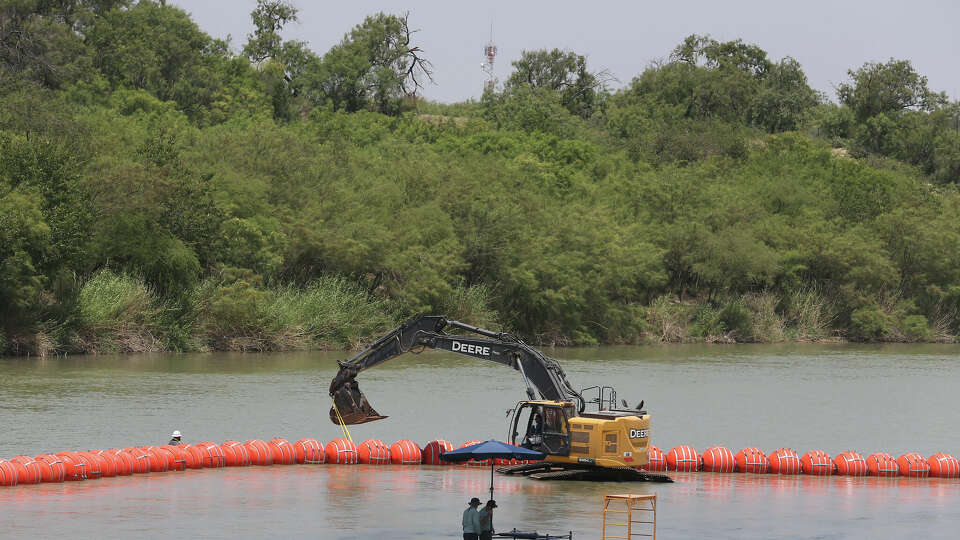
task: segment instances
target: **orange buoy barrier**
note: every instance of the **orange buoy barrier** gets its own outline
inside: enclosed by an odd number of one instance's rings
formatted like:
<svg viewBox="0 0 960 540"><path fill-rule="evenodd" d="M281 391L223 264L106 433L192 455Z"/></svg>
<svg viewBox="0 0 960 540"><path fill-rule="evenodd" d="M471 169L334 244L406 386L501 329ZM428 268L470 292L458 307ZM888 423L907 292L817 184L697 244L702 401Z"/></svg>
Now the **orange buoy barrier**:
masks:
<svg viewBox="0 0 960 540"><path fill-rule="evenodd" d="M263 440L247 440L244 444L250 457L250 461L252 465L263 466L268 466L273 464L273 455L268 446Z"/></svg>
<svg viewBox="0 0 960 540"><path fill-rule="evenodd" d="M681 445L673 448L666 454L667 469L672 471L689 472L694 472L699 470L700 462L700 458L695 449L686 445Z"/></svg>
<svg viewBox="0 0 960 540"><path fill-rule="evenodd" d="M960 463L955 457L950 454L944 453L938 453L929 457L927 461L930 469L930 476L942 478L956 478L960 477Z"/></svg>
<svg viewBox="0 0 960 540"><path fill-rule="evenodd" d="M461 465L469 467L483 467L485 468L490 466L490 460L478 460L470 459L470 460L460 463ZM471 440L466 442L459 446L459 448L463 448L472 445L481 443L483 441L475 440Z"/></svg>
<svg viewBox="0 0 960 540"><path fill-rule="evenodd" d="M382 465L389 464L391 460L390 449L384 442L377 439L368 439L357 445L357 455L359 464Z"/></svg>
<svg viewBox="0 0 960 540"><path fill-rule="evenodd" d="M390 455L391 463L399 465L420 465L422 462L422 452L418 445L409 440L400 440L390 445Z"/></svg>
<svg viewBox="0 0 960 540"><path fill-rule="evenodd" d="M104 451L104 454L113 457L116 463L116 471L118 476L127 476L131 475L136 467L136 460L133 455L120 449L115 448Z"/></svg>
<svg viewBox="0 0 960 540"><path fill-rule="evenodd" d="M769 466L765 453L755 447L748 447L740 450L735 456L736 471L743 473L753 473L762 474L768 471Z"/></svg>
<svg viewBox="0 0 960 540"><path fill-rule="evenodd" d="M238 441L229 440L220 445L224 453L225 461L225 466L250 466L252 462L249 452L246 446Z"/></svg>
<svg viewBox="0 0 960 540"><path fill-rule="evenodd" d="M786 475L799 474L801 471L801 466L800 459L796 452L792 449L786 448L779 448L769 455L767 459L768 463L768 472L771 474L781 474Z"/></svg>
<svg viewBox="0 0 960 540"><path fill-rule="evenodd" d="M169 460L167 455L156 450L155 447L143 447L142 450L147 457L147 460L149 464L149 470L151 473L160 472L165 472L169 470L172 457L172 455L168 456L171 458Z"/></svg>
<svg viewBox="0 0 960 540"><path fill-rule="evenodd" d="M171 451L177 455L178 460L182 460L185 469L198 469L202 468L203 451L201 449L189 444L182 444L178 445L167 445Z"/></svg>
<svg viewBox="0 0 960 540"><path fill-rule="evenodd" d="M183 471L189 468L197 469L202 467L197 458L198 453L195 454L188 449L188 445L166 445L158 447L174 455L174 470Z"/></svg>
<svg viewBox="0 0 960 540"><path fill-rule="evenodd" d="M57 456L49 454L39 454L34 459L40 464L41 470L41 476L42 482L49 482L58 483L64 481L66 473L63 461Z"/></svg>
<svg viewBox="0 0 960 540"><path fill-rule="evenodd" d="M121 450L126 453L127 453L133 457L135 461L135 467L131 470L135 474L145 474L151 472L150 457L147 453L139 448L133 447L128 447Z"/></svg>
<svg viewBox="0 0 960 540"><path fill-rule="evenodd" d="M347 439L343 438L338 438L327 443L325 450L327 462L333 464L357 464L358 461L357 448L354 443Z"/></svg>
<svg viewBox="0 0 960 540"><path fill-rule="evenodd" d="M807 452L800 458L801 466L801 470L803 474L821 476L828 476L833 474L835 466L830 456L825 452L821 450L812 450Z"/></svg>
<svg viewBox="0 0 960 540"><path fill-rule="evenodd" d="M65 480L70 481L80 481L86 479L86 465L75 452L69 452L66 451L55 454L63 461L65 472Z"/></svg>
<svg viewBox="0 0 960 540"><path fill-rule="evenodd" d="M733 454L729 449L719 446L714 446L705 450L701 458L701 469L706 472L731 473L735 471L736 465Z"/></svg>
<svg viewBox="0 0 960 540"><path fill-rule="evenodd" d="M40 463L34 458L26 456L17 456L8 460L17 468L18 484L36 484L42 482L42 471Z"/></svg>
<svg viewBox="0 0 960 540"><path fill-rule="evenodd" d="M217 468L225 466L225 456L221 447L215 443L210 441L202 441L193 446L197 447L201 452L201 466L205 468ZM266 447L266 443L259 441Z"/></svg>
<svg viewBox="0 0 960 540"><path fill-rule="evenodd" d="M869 473L866 461L859 453L852 451L845 451L834 457L833 461L835 469L835 474L849 476L865 476Z"/></svg>
<svg viewBox="0 0 960 540"><path fill-rule="evenodd" d="M14 486L18 484L18 472L14 464L4 459L0 459L0 486Z"/></svg>
<svg viewBox="0 0 960 540"><path fill-rule="evenodd" d="M295 455L295 462L298 464L321 464L325 463L325 450L323 444L316 439L310 438L305 438L293 443L293 447Z"/></svg>
<svg viewBox="0 0 960 540"><path fill-rule="evenodd" d="M930 471L930 467L926 460L918 454L908 452L897 458L897 463L901 476L921 478L929 475Z"/></svg>
<svg viewBox="0 0 960 540"><path fill-rule="evenodd" d="M280 438L273 438L267 443L273 455L273 460L274 464L292 465L296 463L296 456L293 446L286 439Z"/></svg>
<svg viewBox="0 0 960 540"><path fill-rule="evenodd" d="M114 477L116 476L116 463L112 458L108 458L102 454L102 450L91 450L84 453L84 454L90 457L95 463L95 465L99 471L99 477L103 478Z"/></svg>
<svg viewBox="0 0 960 540"><path fill-rule="evenodd" d="M173 452L166 448L161 446L152 446L147 448L166 461L166 471L175 471L179 470L177 461L176 456Z"/></svg>
<svg viewBox="0 0 960 540"><path fill-rule="evenodd" d="M38 483L33 481L32 474L22 463L12 460L4 460L4 462L14 469L14 475L16 479L16 485Z"/></svg>
<svg viewBox="0 0 960 540"><path fill-rule="evenodd" d="M451 463L440 459L440 453L451 451L454 449L451 443L442 439L429 441L422 450L422 464L429 465L453 465Z"/></svg>
<svg viewBox="0 0 960 540"><path fill-rule="evenodd" d="M656 446L650 445L648 448L648 463L643 469L653 472L660 472L668 470L664 453Z"/></svg>

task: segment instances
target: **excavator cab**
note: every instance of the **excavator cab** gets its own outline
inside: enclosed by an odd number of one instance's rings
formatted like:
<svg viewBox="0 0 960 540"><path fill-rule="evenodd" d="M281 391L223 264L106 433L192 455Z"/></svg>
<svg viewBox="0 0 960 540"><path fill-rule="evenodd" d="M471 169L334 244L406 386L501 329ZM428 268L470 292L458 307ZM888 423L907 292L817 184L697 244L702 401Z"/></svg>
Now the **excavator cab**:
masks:
<svg viewBox="0 0 960 540"><path fill-rule="evenodd" d="M536 401L520 401L514 409L509 438L512 444L539 451L551 456L568 456L570 452L570 430L569 419L576 416L576 408L572 402Z"/></svg>

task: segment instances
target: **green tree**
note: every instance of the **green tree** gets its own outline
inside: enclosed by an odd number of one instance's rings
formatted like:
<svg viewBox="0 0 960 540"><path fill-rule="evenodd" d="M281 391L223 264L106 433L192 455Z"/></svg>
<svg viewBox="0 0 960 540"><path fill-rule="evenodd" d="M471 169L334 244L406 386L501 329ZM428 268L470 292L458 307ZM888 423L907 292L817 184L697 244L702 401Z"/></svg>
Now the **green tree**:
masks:
<svg viewBox="0 0 960 540"><path fill-rule="evenodd" d="M253 62L258 63L270 58L276 57L281 51L283 42L280 33L285 25L289 22L295 22L299 20L297 15L298 11L293 4L285 0L258 0L256 8L250 13L255 27L254 33L247 35L248 40L243 49L243 54Z"/></svg>
<svg viewBox="0 0 960 540"><path fill-rule="evenodd" d="M946 95L931 91L927 85L927 78L917 73L909 60L896 60L892 58L886 63L866 63L858 69L847 71L851 81L840 84L837 88L837 94L841 103L851 108L860 122L883 114L898 113L908 109L932 111L946 103Z"/></svg>
<svg viewBox="0 0 960 540"><path fill-rule="evenodd" d="M586 58L571 51L549 50L523 51L520 59L513 62L514 71L505 83L505 91L509 92L522 86L538 89L545 89L558 94L561 105L573 114L586 118L593 114L601 100L605 85L612 77L606 72L592 73L587 70Z"/></svg>
<svg viewBox="0 0 960 540"><path fill-rule="evenodd" d="M340 43L327 52L313 77L314 84L325 100L330 102L334 110L352 112L369 109L386 114L398 114L401 109L401 101L404 96L412 96L421 88L424 78L432 81L429 61L423 57L423 51L411 42L411 36L415 31L410 29L408 15L400 16L379 13L368 17L347 34Z"/></svg>

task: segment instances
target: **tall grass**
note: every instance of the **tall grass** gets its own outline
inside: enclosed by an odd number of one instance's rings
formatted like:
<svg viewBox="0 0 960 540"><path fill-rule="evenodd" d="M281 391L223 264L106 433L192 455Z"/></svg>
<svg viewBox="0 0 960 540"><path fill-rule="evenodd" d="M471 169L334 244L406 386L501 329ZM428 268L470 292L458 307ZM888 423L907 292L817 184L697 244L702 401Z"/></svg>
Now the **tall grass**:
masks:
<svg viewBox="0 0 960 540"><path fill-rule="evenodd" d="M395 322L385 301L372 298L360 287L344 278L330 276L314 281L304 288L289 286L280 287L273 290L268 301L262 308L261 318L272 348L281 349L329 348L357 347L362 340L380 334L391 328Z"/></svg>
<svg viewBox="0 0 960 540"><path fill-rule="evenodd" d="M147 352L163 350L165 347L161 338L162 331L158 322L160 311L154 294L140 279L124 274L117 274L109 270L102 270L91 277L80 289L77 305L79 324L73 337L72 348L91 353L126 352Z"/></svg>

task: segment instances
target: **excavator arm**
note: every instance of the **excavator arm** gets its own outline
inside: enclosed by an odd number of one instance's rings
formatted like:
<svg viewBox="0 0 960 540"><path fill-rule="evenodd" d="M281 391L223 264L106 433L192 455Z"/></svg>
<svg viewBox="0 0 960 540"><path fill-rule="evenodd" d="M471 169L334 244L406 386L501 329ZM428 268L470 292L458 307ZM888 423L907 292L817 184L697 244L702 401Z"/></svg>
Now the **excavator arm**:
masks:
<svg viewBox="0 0 960 540"><path fill-rule="evenodd" d="M559 364L512 334L487 330L439 316L424 316L405 323L382 337L349 360L339 362L340 369L330 384L329 392L335 404L330 410L330 420L336 424L359 424L386 418L376 412L359 389L355 378L361 372L407 352L428 349L439 349L502 364L520 371L526 386L527 396L532 400L539 394L542 399L557 401L575 401L581 413L585 404L582 396L571 386ZM449 328L457 329L474 335L449 334L444 331Z"/></svg>

